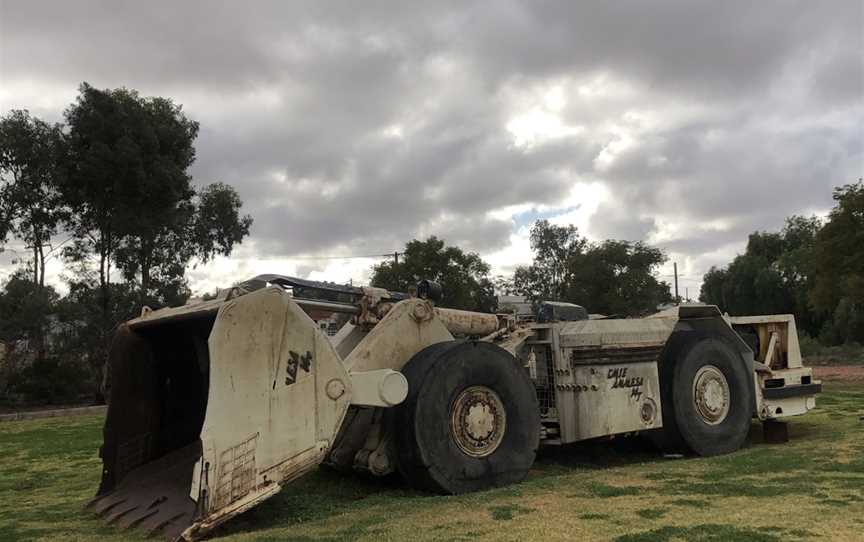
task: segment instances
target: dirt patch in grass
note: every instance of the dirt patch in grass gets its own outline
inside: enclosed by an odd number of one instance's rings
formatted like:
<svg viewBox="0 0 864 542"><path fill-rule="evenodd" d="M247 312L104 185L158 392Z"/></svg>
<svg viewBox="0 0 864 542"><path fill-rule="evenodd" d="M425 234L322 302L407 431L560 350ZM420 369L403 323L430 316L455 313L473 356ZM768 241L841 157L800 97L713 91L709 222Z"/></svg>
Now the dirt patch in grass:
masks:
<svg viewBox="0 0 864 542"><path fill-rule="evenodd" d="M813 366L814 377L819 380L828 381L851 382L859 382L864 381L864 364L860 365L845 365L823 366Z"/></svg>
<svg viewBox="0 0 864 542"><path fill-rule="evenodd" d="M579 515L579 519L590 520L601 520L609 518L609 514L597 513L587 513Z"/></svg>

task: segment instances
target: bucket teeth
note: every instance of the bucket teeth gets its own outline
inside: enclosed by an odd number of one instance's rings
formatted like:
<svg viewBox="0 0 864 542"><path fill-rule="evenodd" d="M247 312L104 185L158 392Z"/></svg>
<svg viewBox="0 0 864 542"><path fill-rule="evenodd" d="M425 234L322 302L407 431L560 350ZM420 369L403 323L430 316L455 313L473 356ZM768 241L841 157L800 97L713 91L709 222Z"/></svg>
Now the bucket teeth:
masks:
<svg viewBox="0 0 864 542"><path fill-rule="evenodd" d="M152 509L168 500L169 499L165 496L160 496L153 500L153 502L147 507L149 511L151 509Z"/></svg>
<svg viewBox="0 0 864 542"><path fill-rule="evenodd" d="M153 490L166 488L157 486L156 488L137 488L137 492L130 498L112 499L106 498L96 504L103 508L101 513L107 524L114 525L121 529L140 529L150 536L161 532L168 538L176 538L184 529L190 525L194 511L194 505L190 506L189 499L177 494L156 494Z"/></svg>
<svg viewBox="0 0 864 542"><path fill-rule="evenodd" d="M122 517L139 508L139 506L134 504L127 504L125 505L119 506L114 509L105 517L106 523L110 525L115 523Z"/></svg>
<svg viewBox="0 0 864 542"><path fill-rule="evenodd" d="M142 510L144 511L139 511L134 514L127 515L120 519L118 526L123 529L131 529L137 527L146 519L158 513L158 510Z"/></svg>
<svg viewBox="0 0 864 542"><path fill-rule="evenodd" d="M123 529L140 529L148 535L158 534L174 540L193 523L196 505L189 495L193 467L200 454L200 445L179 450L150 463L142 465L127 474L111 492L94 498L85 507L105 519L107 523Z"/></svg>
<svg viewBox="0 0 864 542"><path fill-rule="evenodd" d="M126 502L128 500L112 493L93 500L87 507L95 512L97 515L102 516L106 514L116 507Z"/></svg>

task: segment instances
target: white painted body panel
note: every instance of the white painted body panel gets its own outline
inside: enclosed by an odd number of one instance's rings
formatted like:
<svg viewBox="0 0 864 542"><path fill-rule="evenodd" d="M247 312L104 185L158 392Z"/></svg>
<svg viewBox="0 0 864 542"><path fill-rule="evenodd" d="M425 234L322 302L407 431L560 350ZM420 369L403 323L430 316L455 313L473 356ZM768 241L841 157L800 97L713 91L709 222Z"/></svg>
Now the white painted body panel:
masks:
<svg viewBox="0 0 864 542"><path fill-rule="evenodd" d="M556 380L555 386L560 426L560 440L564 443L611 435L662 428L662 410L658 369L658 363L662 348L675 328L677 318L658 318L651 319L586 320L556 324L558 349L555 356Z"/></svg>
<svg viewBox="0 0 864 542"><path fill-rule="evenodd" d="M205 420L201 435L203 454L194 473L191 496L194 500L207 499L204 508L207 515L217 515L224 520L231 504L255 495L265 498L274 492L274 485L297 476L321 463L351 401L350 379L347 371L327 338L282 288L266 288L232 299L221 306L208 343L210 354L210 387ZM334 399L327 395L327 384L333 381L341 382L344 392Z"/></svg>
<svg viewBox="0 0 864 542"><path fill-rule="evenodd" d="M572 387L563 384L559 392L562 401L572 402L574 408L561 408L562 439L565 443L611 435L662 428L662 414L659 382L656 363L642 363L584 366L573 368L573 380L576 384ZM643 419L643 410L647 413Z"/></svg>

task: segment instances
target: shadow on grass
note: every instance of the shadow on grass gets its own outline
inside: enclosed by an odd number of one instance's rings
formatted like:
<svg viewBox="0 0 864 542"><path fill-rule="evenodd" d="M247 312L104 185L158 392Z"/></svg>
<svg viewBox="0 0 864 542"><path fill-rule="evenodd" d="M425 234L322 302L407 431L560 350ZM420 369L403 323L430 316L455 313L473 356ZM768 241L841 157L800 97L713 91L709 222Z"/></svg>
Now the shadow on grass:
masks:
<svg viewBox="0 0 864 542"><path fill-rule="evenodd" d="M362 508L367 510L375 505L385 505L392 501L421 499L424 494L407 489L397 476L378 478L352 473L344 473L325 468L321 468L297 481L284 487L280 493L262 504L239 516L216 530L213 536L220 537L236 533L267 529L323 520ZM340 540L355 538L364 533L372 525L365 522L352 526L359 532L329 533L321 540L327 540L332 534L341 536Z"/></svg>

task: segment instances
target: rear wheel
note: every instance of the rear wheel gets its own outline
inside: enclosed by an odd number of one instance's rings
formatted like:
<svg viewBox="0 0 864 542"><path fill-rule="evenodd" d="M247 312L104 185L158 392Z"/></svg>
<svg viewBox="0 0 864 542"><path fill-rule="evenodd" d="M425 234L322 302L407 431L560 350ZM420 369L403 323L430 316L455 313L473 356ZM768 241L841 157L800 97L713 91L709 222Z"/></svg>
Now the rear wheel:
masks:
<svg viewBox="0 0 864 542"><path fill-rule="evenodd" d="M419 488L442 493L464 493L518 482L524 478L533 463L538 445L540 424L537 400L533 385L516 359L506 351L491 343L454 341L431 346L416 354L402 370L409 382L409 394L405 401L395 409L393 420L399 470L409 483Z"/></svg>
<svg viewBox="0 0 864 542"><path fill-rule="evenodd" d="M664 371L667 377L664 410L664 424L668 442L679 442L698 455L707 456L727 453L737 450L745 443L751 423L753 379L743 361L732 348L719 339L707 338L697 342L690 348L683 351L672 371Z"/></svg>

